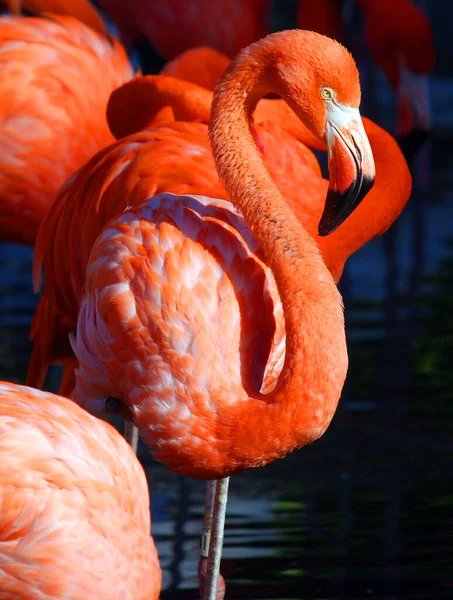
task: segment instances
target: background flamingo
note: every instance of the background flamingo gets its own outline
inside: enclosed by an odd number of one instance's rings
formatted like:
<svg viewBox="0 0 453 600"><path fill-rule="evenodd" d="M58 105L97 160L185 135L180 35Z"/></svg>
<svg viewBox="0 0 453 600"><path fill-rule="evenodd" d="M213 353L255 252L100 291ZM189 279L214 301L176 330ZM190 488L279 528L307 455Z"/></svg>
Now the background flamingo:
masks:
<svg viewBox="0 0 453 600"><path fill-rule="evenodd" d="M181 0L168 0L164 3L135 0L126 5L120 0L100 0L100 4L119 27L126 44L148 39L164 58L173 58L184 51L199 46L206 46L231 57L248 44L270 32L271 0L243 0L223 1L207 4L202 0L191 0L190 11ZM398 132L404 136L412 132L409 142L405 142L405 148L410 149L413 141L418 146L425 137L430 125L430 113L426 77L434 68L435 56L432 29L423 12L409 0L356 0L364 15L368 44L374 61L383 70L391 85L398 92ZM323 34L345 43L341 11L344 0L298 0L297 26ZM6 4L14 11L21 5L33 11L46 11L73 15L99 31L106 30L102 20L88 0L69 2L65 0L9 0ZM206 67L211 70L210 60Z"/></svg>
<svg viewBox="0 0 453 600"><path fill-rule="evenodd" d="M149 495L144 472L128 445L111 426L89 415L68 399L2 381L0 385L0 568L1 599L8 600L23 598L41 598L45 600L68 598L102 598L106 600L156 600L160 594L161 574L156 550L150 531Z"/></svg>
<svg viewBox="0 0 453 600"><path fill-rule="evenodd" d="M126 41L148 39L162 56L168 59L197 46L207 46L231 57L242 47L258 39L270 31L270 13L271 3L267 0L239 0L207 4L199 0L192 1L190 12L181 0L171 0L164 3L149 3L142 0L136 0L125 9L121 0L100 0L100 4L118 25ZM409 0L356 0L364 14L368 44L374 61L383 70L391 85L398 93L398 132L403 135L413 130L429 131L429 104L425 82L417 77L429 75L434 67L435 56L432 31L429 23L422 11ZM345 43L341 11L344 0L298 0L297 27L318 32Z"/></svg>
<svg viewBox="0 0 453 600"><path fill-rule="evenodd" d="M113 140L106 122L105 111L108 98L113 89L131 77L133 73L125 52L119 43L100 34L73 18L54 15L46 18L0 16L0 240L34 245L39 225L53 197L63 182L90 157Z"/></svg>
<svg viewBox="0 0 453 600"><path fill-rule="evenodd" d="M301 124L295 116L281 100L260 100L254 113L256 142L266 162L267 168L297 216L314 236L336 281L340 279L346 259L373 237L383 234L395 221L408 201L411 191L411 178L406 162L393 137L367 118L362 119L372 148L376 166L376 183L371 191L349 219L336 232L325 238L316 237L317 223L320 219L328 182L321 178L319 165L310 151L296 142L298 140L318 149L323 147L309 130ZM211 94L196 85L164 76L147 76L136 78L112 92L107 111L109 124L114 134L118 137L137 131L161 118L160 111L165 107L171 107L174 118L209 122ZM186 71L186 61L175 59L173 65L183 78L196 78L196 73L190 69Z"/></svg>

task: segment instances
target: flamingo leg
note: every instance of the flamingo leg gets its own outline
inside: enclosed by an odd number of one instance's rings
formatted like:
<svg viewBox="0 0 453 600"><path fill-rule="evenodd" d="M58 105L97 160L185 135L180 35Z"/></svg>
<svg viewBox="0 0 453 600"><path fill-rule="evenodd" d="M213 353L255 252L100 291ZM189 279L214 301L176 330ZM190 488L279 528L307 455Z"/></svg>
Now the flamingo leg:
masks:
<svg viewBox="0 0 453 600"><path fill-rule="evenodd" d="M207 489L205 511L204 528L202 534L202 539L199 574L203 600L220 600L224 597L225 584L219 572L223 543L226 508L228 495L229 477L214 481L209 481ZM206 578L202 580L201 566L206 560L207 553L207 561Z"/></svg>
<svg viewBox="0 0 453 600"><path fill-rule="evenodd" d="M129 444L132 448L135 454L137 454L138 443L139 437L138 429L132 422L126 421L124 429L124 437Z"/></svg>
<svg viewBox="0 0 453 600"><path fill-rule="evenodd" d="M207 482L205 501L204 521L201 533L200 548L200 556L198 568L199 590L202 598L205 587L205 585L207 566L207 562L209 550L212 525L212 521L216 488L217 480L212 480Z"/></svg>

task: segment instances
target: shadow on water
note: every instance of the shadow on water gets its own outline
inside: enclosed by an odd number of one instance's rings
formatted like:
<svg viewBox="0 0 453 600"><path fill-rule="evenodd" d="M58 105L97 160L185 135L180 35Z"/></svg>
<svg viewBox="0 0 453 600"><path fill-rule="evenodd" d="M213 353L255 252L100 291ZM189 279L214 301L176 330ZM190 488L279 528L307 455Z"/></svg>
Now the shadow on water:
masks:
<svg viewBox="0 0 453 600"><path fill-rule="evenodd" d="M231 483L222 571L227 581L227 598L332 600L337 599L428 600L453 598L453 486L452 482L453 444L451 429L453 410L453 216L453 141L450 135L438 130L429 148L423 151L412 166L416 174L414 194L402 217L384 237L372 241L353 256L347 266L340 288L345 298L350 370L339 409L326 435L320 441L270 466L236 475ZM139 454L146 469L152 492L153 531L164 571L163 600L197 598L198 541L202 518L204 483L178 477L154 461L143 445ZM0 378L20 383L24 382L31 346L27 339L35 301L31 283L31 250L3 244L0 254ZM440 113L451 97L451 81L439 79L436 84L435 110ZM47 382L48 389L57 389L51 375Z"/></svg>

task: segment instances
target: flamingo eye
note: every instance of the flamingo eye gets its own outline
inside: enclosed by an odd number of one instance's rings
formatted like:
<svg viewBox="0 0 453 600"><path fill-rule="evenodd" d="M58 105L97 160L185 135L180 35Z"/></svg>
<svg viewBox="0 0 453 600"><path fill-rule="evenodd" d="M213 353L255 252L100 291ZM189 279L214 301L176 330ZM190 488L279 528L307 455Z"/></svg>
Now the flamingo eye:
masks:
<svg viewBox="0 0 453 600"><path fill-rule="evenodd" d="M117 398L109 397L105 400L104 409L106 412L113 413L119 410L121 403Z"/></svg>
<svg viewBox="0 0 453 600"><path fill-rule="evenodd" d="M321 88L321 95L323 99L328 100L332 100L334 97L334 93L332 89L330 88L325 87Z"/></svg>

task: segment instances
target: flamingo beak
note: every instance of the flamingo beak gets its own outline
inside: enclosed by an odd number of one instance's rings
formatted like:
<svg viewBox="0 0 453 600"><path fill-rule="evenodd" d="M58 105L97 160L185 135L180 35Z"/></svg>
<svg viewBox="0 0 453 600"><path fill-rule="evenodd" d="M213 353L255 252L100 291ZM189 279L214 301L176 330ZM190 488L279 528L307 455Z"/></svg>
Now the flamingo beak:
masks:
<svg viewBox="0 0 453 600"><path fill-rule="evenodd" d="M328 148L329 187L324 210L318 228L319 236L326 236L336 230L355 209L373 186L375 177L375 170L374 161L370 145L364 129L359 110L335 104L329 107L327 116L326 133Z"/></svg>

